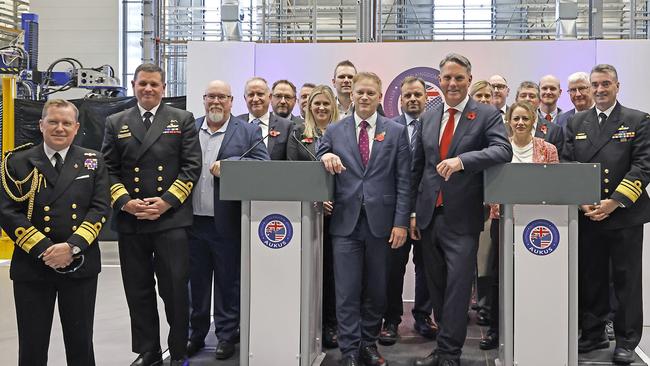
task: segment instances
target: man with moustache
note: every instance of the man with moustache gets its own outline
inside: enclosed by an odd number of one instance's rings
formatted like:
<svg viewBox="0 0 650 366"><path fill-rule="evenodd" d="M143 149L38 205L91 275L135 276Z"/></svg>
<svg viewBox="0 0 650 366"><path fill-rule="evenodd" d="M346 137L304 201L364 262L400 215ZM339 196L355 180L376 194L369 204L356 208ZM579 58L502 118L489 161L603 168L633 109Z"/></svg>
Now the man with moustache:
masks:
<svg viewBox="0 0 650 366"><path fill-rule="evenodd" d="M544 140L553 144L557 148L558 152L561 151L564 143L564 137L563 128L554 123L550 122L546 119L541 117L538 112L538 117L533 127L535 137L543 138ZM532 104L535 109L538 110L540 105L540 90L538 85L531 81L524 81L518 86L516 97L516 101L527 101Z"/></svg>
<svg viewBox="0 0 650 366"><path fill-rule="evenodd" d="M259 142L262 137L260 128L254 125L238 119L231 115L233 97L230 85L220 80L214 80L207 85L203 98L205 116L198 118L196 122L202 153L202 166L201 173L192 197L193 207L193 223L188 233L190 248L190 291L191 299L190 332L187 348L188 357L192 357L205 346L205 339L210 328L210 307L212 299L214 306L213 312L216 336L218 340L215 355L216 359L223 360L230 358L234 353L238 336L240 296L240 252L241 232L239 223L241 208L240 202L219 200L220 163L224 160L269 160L268 154L263 144ZM214 279L214 298L211 297L213 277ZM254 148L246 156L241 157L249 148Z"/></svg>
<svg viewBox="0 0 650 366"><path fill-rule="evenodd" d="M556 122L559 126L566 127L568 121L574 116L576 112L579 112L593 108L594 104L590 89L589 75L584 72L577 72L570 75L568 79L568 90L571 101L575 108L560 114Z"/></svg>
<svg viewBox="0 0 650 366"><path fill-rule="evenodd" d="M495 74L488 79L488 83L493 87L493 93L492 104L499 110L501 114L504 119L508 108L507 103L507 98L509 94L509 88L506 80L502 75Z"/></svg>
<svg viewBox="0 0 650 366"><path fill-rule="evenodd" d="M260 77L253 77L246 82L244 98L246 102L249 113L238 116L238 118L258 126L261 128L263 138L271 160L286 160L286 151L288 138L293 128L292 122L273 113L269 113L269 106L271 102L271 93L267 81Z"/></svg>
<svg viewBox="0 0 650 366"><path fill-rule="evenodd" d="M339 111L339 117L342 119L353 114L353 105L351 93L352 91L352 80L357 72L355 65L350 60L343 60L336 65L332 82L336 92L337 104Z"/></svg>
<svg viewBox="0 0 650 366"><path fill-rule="evenodd" d="M383 324L379 339L379 343L383 345L392 345L398 340L398 329L403 313L403 301L402 296L406 267L412 247L413 251L413 260L415 267L415 300L412 312L414 320L414 328L418 334L430 339L434 338L437 327L431 319L432 307L429 297L424 271L421 246L418 241L407 238L405 245L397 249L392 250L390 254L390 263L387 290L387 307L383 317ZM401 83L401 95L400 99L402 115L393 120L407 127L411 152L414 152L417 131L421 128L420 116L425 110L427 98L425 82L419 78L408 76Z"/></svg>
<svg viewBox="0 0 650 366"><path fill-rule="evenodd" d="M94 366L93 328L98 276L101 269L98 235L110 212L108 172L99 152L73 145L73 141L79 129L78 110L72 103L59 99L50 99L44 105L39 126L44 142L35 146L28 144L7 153L0 170L3 184L0 190L0 224L15 244L10 269L18 330L18 366L47 365L50 336L56 301L63 330L67 366Z"/></svg>
<svg viewBox="0 0 650 366"><path fill-rule="evenodd" d="M165 304L165 311L170 328L168 342L172 366L185 363L189 312L188 294L189 256L187 228L192 225L192 201L188 199L201 170L201 150L192 114L161 103L165 88L164 71L155 64L142 64L136 68L132 84L138 105L107 118L102 149L110 177L113 212L112 226L117 232L122 277L131 318L132 350L140 355L131 366L159 365L162 361L159 324L155 286L157 278L159 293Z"/></svg>
<svg viewBox="0 0 650 366"><path fill-rule="evenodd" d="M304 124L304 120L298 116L294 116L292 113L296 103L296 88L294 84L287 80L283 79L275 82L272 87L271 92L272 90L271 106L274 114L287 119L293 122L296 127Z"/></svg>
<svg viewBox="0 0 650 366"><path fill-rule="evenodd" d="M376 343L386 302L387 271L390 250L401 247L406 240L409 209L410 152L406 127L379 115L377 111L382 95L381 81L375 73L361 72L354 76L352 92L355 108L354 114L327 128L317 154L330 174L335 174L335 203L330 224L333 248L339 347L343 356L340 364L348 366L358 365L360 360L364 365L383 366L386 362L377 349Z"/></svg>
<svg viewBox="0 0 650 366"><path fill-rule="evenodd" d="M598 64L590 72L590 87L596 107L578 113L568 122L566 147L562 155L563 160L587 163L600 163L603 180L600 202L594 205L582 205L578 228L579 240L579 273L581 286L579 293L583 312L581 322L582 333L578 345L578 352L585 353L597 349L610 347L605 329L607 316L610 310L609 295L610 273L608 269L611 263L611 276L618 305L614 321L616 345L612 360L617 364L631 364L635 358L635 350L641 338L643 326L642 291L642 253L644 224L650 221L650 200L646 188L650 182L650 114L624 107L616 100L620 86L616 69L612 65Z"/></svg>
<svg viewBox="0 0 650 366"><path fill-rule="evenodd" d="M538 115L540 119L544 119L549 122L556 123L558 116L562 115L562 110L556 106L562 91L560 84L560 80L556 77L552 75L546 75L540 79L539 85L541 102L538 109Z"/></svg>
<svg viewBox="0 0 650 366"><path fill-rule="evenodd" d="M412 238L421 240L429 291L438 325L437 348L427 356L414 362L416 366L460 366L460 359L467 332L467 314L474 276L479 236L484 226L483 193L483 170L495 165L509 162L512 157L512 149L505 132L505 127L499 112L493 106L477 103L467 95L472 78L470 61L464 56L452 53L447 55L439 64L440 69L439 80L445 103L422 115L422 129L416 136L416 149L414 153L411 185L412 209L410 228Z"/></svg>

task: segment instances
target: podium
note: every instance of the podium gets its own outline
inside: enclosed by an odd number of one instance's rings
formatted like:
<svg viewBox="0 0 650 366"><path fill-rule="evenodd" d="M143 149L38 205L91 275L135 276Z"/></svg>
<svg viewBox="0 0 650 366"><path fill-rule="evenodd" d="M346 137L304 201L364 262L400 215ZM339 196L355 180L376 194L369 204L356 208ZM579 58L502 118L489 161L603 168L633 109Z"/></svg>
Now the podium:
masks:
<svg viewBox="0 0 650 366"><path fill-rule="evenodd" d="M334 178L324 170L322 162L297 161L221 161L220 199L242 201L241 226L241 293L240 330L240 366L292 365L299 366L319 365L323 359L321 334L323 211L321 201L332 200L334 191Z"/></svg>
<svg viewBox="0 0 650 366"><path fill-rule="evenodd" d="M578 362L577 342L578 334L578 205L600 203L600 165L575 163L549 164L501 164L484 172L485 203L503 203L500 221L500 284L499 294L500 300L499 355L495 365L510 366L515 365L538 366L576 366Z"/></svg>

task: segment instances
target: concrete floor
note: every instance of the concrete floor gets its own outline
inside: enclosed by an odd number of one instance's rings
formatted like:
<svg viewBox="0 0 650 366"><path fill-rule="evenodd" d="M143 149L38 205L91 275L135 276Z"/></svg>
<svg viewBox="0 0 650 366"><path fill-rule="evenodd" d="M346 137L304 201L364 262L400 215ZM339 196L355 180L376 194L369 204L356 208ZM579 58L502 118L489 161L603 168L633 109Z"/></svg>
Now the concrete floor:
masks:
<svg viewBox="0 0 650 366"><path fill-rule="evenodd" d="M96 308L94 335L95 354L98 365L129 365L137 356L131 352L130 328L128 310L123 290L116 245L110 242L102 244L103 267L99 279ZM9 277L9 261L0 261L0 307L4 315L0 320L0 366L17 365L17 335L12 287ZM405 315L400 328L401 338L396 345L389 347L380 347L380 351L392 366L402 366L411 365L412 360L416 357L424 356L434 348L435 343L418 336L412 329L412 317ZM472 319L470 326L462 360L464 366L494 365L495 351L480 351L477 345L486 329L475 325ZM62 366L66 364L60 322L55 311L49 355L49 365ZM206 339L207 346L205 350L191 360L191 365L209 365L234 366L239 365L237 353L233 359L225 361L216 361L213 356L216 340L213 333ZM580 357L582 365L610 365L611 350L600 350ZM337 364L340 357L338 350L328 350L322 366L333 366ZM650 327L646 327L639 349L650 355ZM165 341L168 330L164 315L162 302L159 298L159 312L161 316L161 341ZM646 365L640 357L633 365ZM409 314L410 303L405 305L405 314ZM273 364L269 361L269 366L283 366Z"/></svg>

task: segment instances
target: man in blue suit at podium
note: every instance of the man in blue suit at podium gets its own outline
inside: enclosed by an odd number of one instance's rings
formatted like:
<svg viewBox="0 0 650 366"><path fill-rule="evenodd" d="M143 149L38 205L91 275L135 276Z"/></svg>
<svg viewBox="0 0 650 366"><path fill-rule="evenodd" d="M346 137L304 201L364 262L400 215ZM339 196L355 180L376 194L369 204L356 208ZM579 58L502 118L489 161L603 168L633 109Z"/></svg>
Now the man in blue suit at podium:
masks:
<svg viewBox="0 0 650 366"><path fill-rule="evenodd" d="M328 128L323 138L317 155L330 173L335 174L335 203L330 226L333 247L339 346L343 357L341 365L351 366L358 365L359 359L366 365L381 366L387 364L378 351L376 344L386 303L386 288L390 249L402 246L406 239L409 216L410 150L406 127L379 115L377 111L382 94L381 81L374 73L362 72L354 75L352 94L355 109L353 114Z"/></svg>

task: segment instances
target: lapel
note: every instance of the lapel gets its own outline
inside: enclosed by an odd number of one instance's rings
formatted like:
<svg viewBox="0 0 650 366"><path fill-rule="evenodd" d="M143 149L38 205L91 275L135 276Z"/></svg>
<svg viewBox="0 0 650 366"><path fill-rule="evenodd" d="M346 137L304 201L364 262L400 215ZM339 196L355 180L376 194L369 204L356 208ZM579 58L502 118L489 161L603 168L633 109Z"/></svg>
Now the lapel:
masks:
<svg viewBox="0 0 650 366"><path fill-rule="evenodd" d="M47 203L51 203L57 199L68 187L78 175L78 173L83 163L78 155L78 151L73 144L71 145L66 156L66 159L64 163L60 174L52 192L47 199Z"/></svg>
<svg viewBox="0 0 650 366"><path fill-rule="evenodd" d="M589 124L585 127L587 135L591 142L591 147L587 150L585 159L589 160L605 145L612 140L612 136L623 123L620 119L620 112L621 108L620 103L617 102L616 106L607 119L604 127L600 128L596 114L595 106L591 114L590 115ZM594 137L589 137L593 135Z"/></svg>
<svg viewBox="0 0 650 366"><path fill-rule="evenodd" d="M366 168L366 172L369 171L374 162L377 159L376 156L379 155L384 145L383 141L374 140L376 136L378 136L385 132L386 127L382 117L378 113L377 117L374 136L369 136L369 140L373 140L371 152L367 167Z"/></svg>
<svg viewBox="0 0 650 366"><path fill-rule="evenodd" d="M230 140L235 133L235 130L239 128L239 123L242 123L237 119L236 119L231 115L229 120L228 125L217 156L217 160L221 160L221 155Z"/></svg>
<svg viewBox="0 0 650 366"><path fill-rule="evenodd" d="M29 158L30 163L37 168L39 172L43 175L48 185L54 186L57 182L59 175L56 171L47 157L45 153L43 143L41 143L35 147L34 153Z"/></svg>
<svg viewBox="0 0 650 366"><path fill-rule="evenodd" d="M434 158L437 164L440 158L439 144L441 124L444 111L444 107L441 107L434 109L432 114L432 118L429 118L426 123L422 118L422 146L424 147L426 142L430 141L433 148Z"/></svg>
<svg viewBox="0 0 650 366"><path fill-rule="evenodd" d="M351 154L355 161L360 172L364 171L363 163L362 165L356 134L356 129L354 115L345 118L346 119L341 123L344 123L344 133L348 140L348 145L351 150Z"/></svg>
<svg viewBox="0 0 650 366"><path fill-rule="evenodd" d="M144 139L147 131L142 120L138 106L136 105L129 111L126 117L128 127L131 132L131 135L135 138L141 143ZM118 129L122 127L118 126Z"/></svg>
<svg viewBox="0 0 650 366"><path fill-rule="evenodd" d="M454 132L452 139L451 145L447 154L447 158L455 156L455 150L457 149L459 142L472 123L477 123L477 120L475 119L471 121L466 118L466 115L470 112L476 113L476 106L474 100L470 97L463 111L459 111L460 115L456 115L457 119L457 125Z"/></svg>
<svg viewBox="0 0 650 366"><path fill-rule="evenodd" d="M161 103L157 111L151 126L146 132L137 153L137 159L139 159L157 139L161 136L162 132L169 122L166 113L166 107L164 103ZM144 130L144 124L140 123L140 124ZM142 122L140 117L140 120L137 122Z"/></svg>
<svg viewBox="0 0 650 366"><path fill-rule="evenodd" d="M271 136L270 133L275 129L277 129L277 121L276 116L272 113L270 113L269 120L269 124L267 142L267 147L269 154L270 155L272 151L275 144L275 140L276 138Z"/></svg>

